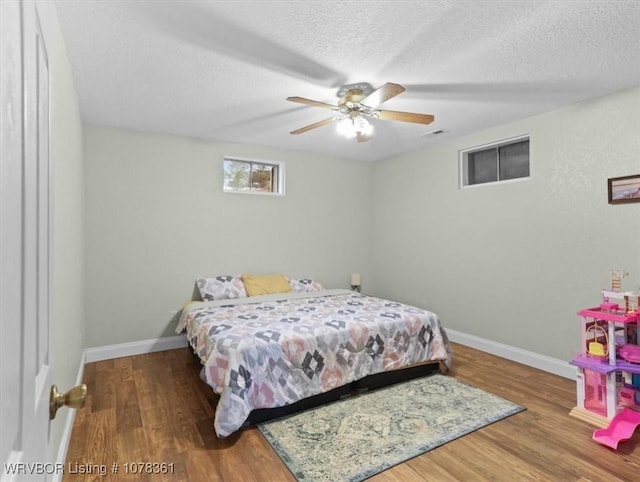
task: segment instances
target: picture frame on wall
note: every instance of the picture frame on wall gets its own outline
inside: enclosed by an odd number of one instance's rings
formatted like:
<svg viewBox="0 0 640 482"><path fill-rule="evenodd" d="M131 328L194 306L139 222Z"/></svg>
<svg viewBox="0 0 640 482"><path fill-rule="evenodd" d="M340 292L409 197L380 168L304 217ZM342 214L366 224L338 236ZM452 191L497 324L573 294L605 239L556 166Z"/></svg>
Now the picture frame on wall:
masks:
<svg viewBox="0 0 640 482"><path fill-rule="evenodd" d="M640 202L640 174L634 175L612 178L608 178L608 204L619 204Z"/></svg>

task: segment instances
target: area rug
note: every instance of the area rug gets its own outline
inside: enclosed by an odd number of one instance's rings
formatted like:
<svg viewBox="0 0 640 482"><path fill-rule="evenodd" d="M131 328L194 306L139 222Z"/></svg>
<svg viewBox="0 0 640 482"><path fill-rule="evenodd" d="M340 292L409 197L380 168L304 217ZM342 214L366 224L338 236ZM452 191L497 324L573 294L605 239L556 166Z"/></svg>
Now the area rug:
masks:
<svg viewBox="0 0 640 482"><path fill-rule="evenodd" d="M361 481L391 467L469 433L524 410L525 408L445 375L435 374L346 399L284 418L260 424L259 429L298 481L318 482Z"/></svg>

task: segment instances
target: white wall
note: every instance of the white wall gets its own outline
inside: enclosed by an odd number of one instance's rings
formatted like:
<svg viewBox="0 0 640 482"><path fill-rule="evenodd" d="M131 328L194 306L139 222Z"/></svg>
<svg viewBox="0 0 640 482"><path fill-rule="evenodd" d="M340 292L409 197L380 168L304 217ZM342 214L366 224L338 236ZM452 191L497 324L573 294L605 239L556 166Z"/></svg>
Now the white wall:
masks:
<svg viewBox="0 0 640 482"><path fill-rule="evenodd" d="M53 381L62 392L75 385L84 346L84 208L82 152L82 127L77 96L60 29L56 17L53 21L50 61L52 76L52 121L51 125L52 139L54 225L53 284L51 339L54 366ZM71 414L71 410L61 410L52 424L51 446L56 454L66 421Z"/></svg>
<svg viewBox="0 0 640 482"><path fill-rule="evenodd" d="M228 145L91 125L84 125L84 137L86 212L86 347L95 347L172 335L175 326L169 322L171 310L177 310L191 297L196 277L238 273L283 273L293 276L313 276L328 287L348 287L350 272L362 272L364 286L372 280L369 274L371 225L371 165L360 162L238 145ZM286 165L286 197L222 193L222 160L224 155L261 160L285 161Z"/></svg>
<svg viewBox="0 0 640 482"><path fill-rule="evenodd" d="M623 268L631 272L622 288L636 291L640 285L640 204L614 205L607 204L607 178L640 173L640 87L484 131L374 165L373 179L373 271L377 294L430 308L440 315L446 327L566 361L579 346L578 309L600 304L600 289L608 288L611 268ZM459 189L459 150L523 134L530 134L531 179L523 181Z"/></svg>
<svg viewBox="0 0 640 482"><path fill-rule="evenodd" d="M169 315L192 295L194 277L228 273L275 272L315 277L330 287L347 286L350 271L363 272L364 291L434 309L449 328L559 359L568 359L578 347L578 309L599 303L599 290L608 286L611 268L624 268L632 273L623 286L630 290L640 287L640 204L608 206L605 179L640 172L640 89L637 88L475 134L373 165L324 157L238 145L229 145L88 125L84 126L86 202L86 347L93 347L173 335ZM531 180L459 189L458 150L523 134L531 135ZM222 194L222 155L286 161L288 195L281 197Z"/></svg>

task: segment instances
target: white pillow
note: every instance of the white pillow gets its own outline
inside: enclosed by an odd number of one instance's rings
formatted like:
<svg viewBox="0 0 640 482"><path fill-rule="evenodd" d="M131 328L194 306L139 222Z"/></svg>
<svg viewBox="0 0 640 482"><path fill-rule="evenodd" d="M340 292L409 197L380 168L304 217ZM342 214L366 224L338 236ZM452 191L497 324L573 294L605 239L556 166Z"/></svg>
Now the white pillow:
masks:
<svg viewBox="0 0 640 482"><path fill-rule="evenodd" d="M320 283L309 278L292 278L286 277L292 289L292 292L299 293L308 292L323 291L324 287Z"/></svg>
<svg viewBox="0 0 640 482"><path fill-rule="evenodd" d="M239 275L222 275L212 278L197 278L196 283L201 296L204 301L232 299L247 297L244 285Z"/></svg>

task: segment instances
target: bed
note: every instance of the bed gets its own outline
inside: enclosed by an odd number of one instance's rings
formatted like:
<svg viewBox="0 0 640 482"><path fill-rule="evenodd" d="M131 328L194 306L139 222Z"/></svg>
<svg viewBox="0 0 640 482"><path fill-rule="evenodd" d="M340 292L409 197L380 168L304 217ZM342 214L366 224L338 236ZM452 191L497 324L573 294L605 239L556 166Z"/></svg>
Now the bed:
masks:
<svg viewBox="0 0 640 482"><path fill-rule="evenodd" d="M275 407L299 406L309 399L318 399L324 404L328 393L340 397L357 387L366 387L366 381L383 373L394 373L393 382L425 366L446 371L450 364L452 351L445 331L435 313L412 306L341 289L321 290L270 294L189 302L183 308L176 332L185 333L189 343L202 365L201 377L219 396L214 422L215 433L221 438L229 436L252 420L251 415L258 414L257 421L264 420L264 412L284 413Z"/></svg>

